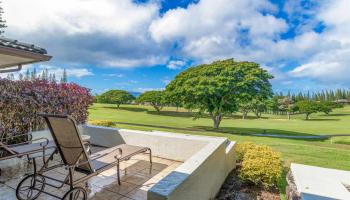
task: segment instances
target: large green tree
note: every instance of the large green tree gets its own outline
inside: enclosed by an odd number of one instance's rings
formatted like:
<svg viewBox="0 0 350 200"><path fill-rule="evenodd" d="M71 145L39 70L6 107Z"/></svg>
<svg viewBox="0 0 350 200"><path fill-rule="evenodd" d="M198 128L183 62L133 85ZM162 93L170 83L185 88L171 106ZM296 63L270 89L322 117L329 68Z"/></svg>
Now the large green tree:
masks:
<svg viewBox="0 0 350 200"><path fill-rule="evenodd" d="M245 101L249 101L253 99L257 96L262 97L268 97L272 95L271 85L269 81L273 76L259 66L259 64L252 62L237 62L232 59L227 59L190 68L182 72L166 87L166 91L174 93L174 95L180 98L186 108L191 109L198 110L199 116L204 113L209 113L213 121L214 128L218 128L222 119L225 114L230 114L238 110L239 104Z"/></svg>
<svg viewBox="0 0 350 200"><path fill-rule="evenodd" d="M158 113L163 107L163 96L162 91L147 91L143 93L137 98L137 102L142 103L148 103L153 106L156 110Z"/></svg>
<svg viewBox="0 0 350 200"><path fill-rule="evenodd" d="M133 97L129 92L122 90L110 90L102 94L97 97L97 102L99 103L103 103L116 104L117 106L117 108L119 108L121 104L128 103L135 99L134 95Z"/></svg>

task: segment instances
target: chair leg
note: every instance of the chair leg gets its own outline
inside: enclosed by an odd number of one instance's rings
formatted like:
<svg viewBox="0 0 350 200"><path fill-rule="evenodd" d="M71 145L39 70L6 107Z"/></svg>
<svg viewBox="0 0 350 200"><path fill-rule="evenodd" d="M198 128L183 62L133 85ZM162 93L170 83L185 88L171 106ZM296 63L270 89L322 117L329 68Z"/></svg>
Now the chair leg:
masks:
<svg viewBox="0 0 350 200"><path fill-rule="evenodd" d="M26 155L28 163L31 164L31 160L29 155L30 154Z"/></svg>
<svg viewBox="0 0 350 200"><path fill-rule="evenodd" d="M150 148L148 149L149 151L149 155L150 163L152 166L152 152Z"/></svg>
<svg viewBox="0 0 350 200"><path fill-rule="evenodd" d="M118 159L117 166L117 175L118 181L118 185L121 185L120 176L120 163Z"/></svg>
<svg viewBox="0 0 350 200"><path fill-rule="evenodd" d="M149 174L152 174L152 168L153 170L152 165L152 152L150 148L148 149L149 151L149 159L150 163Z"/></svg>

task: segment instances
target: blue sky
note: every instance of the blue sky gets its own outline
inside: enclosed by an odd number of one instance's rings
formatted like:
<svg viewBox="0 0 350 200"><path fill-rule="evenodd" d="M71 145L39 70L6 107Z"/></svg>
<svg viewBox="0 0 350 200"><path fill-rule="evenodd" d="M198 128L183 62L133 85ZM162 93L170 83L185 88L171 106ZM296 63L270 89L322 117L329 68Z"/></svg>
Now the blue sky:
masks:
<svg viewBox="0 0 350 200"><path fill-rule="evenodd" d="M233 58L240 61L244 60L257 62L276 77L272 82L275 91L311 91L336 88L348 88L350 83L348 76L350 72L350 13L347 9L350 5L350 1L344 0L270 0L182 0L178 1L166 0L64 0L57 1L36 0L4 0L3 5L8 27L4 36L36 44L46 48L53 58L50 62L27 66L27 68L47 69L60 75L63 69L67 69L70 80L92 89L95 94L111 89L121 89L140 92L151 90L161 90L179 73L188 67L220 59Z"/></svg>

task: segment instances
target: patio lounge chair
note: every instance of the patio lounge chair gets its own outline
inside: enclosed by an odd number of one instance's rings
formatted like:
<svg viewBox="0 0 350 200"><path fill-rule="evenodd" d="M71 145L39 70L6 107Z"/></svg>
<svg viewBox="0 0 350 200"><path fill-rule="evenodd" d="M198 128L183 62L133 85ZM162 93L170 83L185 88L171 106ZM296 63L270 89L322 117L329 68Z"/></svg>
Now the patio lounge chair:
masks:
<svg viewBox="0 0 350 200"><path fill-rule="evenodd" d="M41 114L40 116L44 117L55 141L58 151L61 156L63 162L55 166L48 167L26 177L17 185L16 194L17 198L21 200L30 200L35 199L42 193L46 194L59 199L81 199L85 200L87 197L87 193L85 189L77 185L96 175L113 167L117 167L118 184L120 185L120 163L123 161L128 160L133 156L142 153L149 152L150 163L152 164L152 156L151 149L147 147L142 147L123 144L107 149L102 154L96 153L89 155L82 140L77 127L75 121L72 117L65 115L57 115ZM68 174L64 180L58 180L43 173L62 166L68 168ZM70 186L70 190L61 197L44 190L45 186L50 186L57 189L61 188L66 184ZM76 179L73 174L77 171L84 173L86 175ZM46 179L59 183L60 184L54 184L46 182Z"/></svg>
<svg viewBox="0 0 350 200"><path fill-rule="evenodd" d="M35 156L36 157L40 156L43 160L43 167L47 166L48 162L53 156L56 151L55 144L54 142L42 137L36 139L32 139L32 135L30 133L28 134L23 134L5 138L2 138L0 142L0 161L15 158L20 158L24 156L27 156L29 162L31 159L30 155L36 154L40 154ZM26 137L27 141L19 143L13 144L8 144L8 142L12 140L12 141L21 137ZM34 158L33 161L34 159L33 165L34 163L34 170L36 170L36 163ZM48 154L50 158L46 159L45 159ZM0 176L1 174L1 168L0 170Z"/></svg>

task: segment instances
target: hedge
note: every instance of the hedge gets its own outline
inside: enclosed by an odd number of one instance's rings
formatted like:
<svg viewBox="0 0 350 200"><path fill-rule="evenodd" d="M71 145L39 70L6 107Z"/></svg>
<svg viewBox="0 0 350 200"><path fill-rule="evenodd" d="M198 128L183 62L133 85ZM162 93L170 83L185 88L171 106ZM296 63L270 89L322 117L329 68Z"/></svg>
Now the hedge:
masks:
<svg viewBox="0 0 350 200"><path fill-rule="evenodd" d="M244 147L243 154L242 165L239 176L245 181L252 183L256 185L259 185L265 188L277 187L277 182L281 179L282 175L282 164L281 157L280 153L273 151L270 147L262 145L258 145L251 143L246 143L241 147Z"/></svg>
<svg viewBox="0 0 350 200"><path fill-rule="evenodd" d="M67 114L73 116L79 124L85 123L88 116L88 109L93 100L89 89L80 86L74 83L61 83L49 82L44 80L24 81L13 81L0 78L0 138L2 138L27 133L31 131L40 130L45 128L45 124L42 118L37 116L38 113Z"/></svg>

